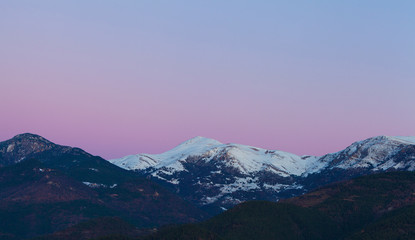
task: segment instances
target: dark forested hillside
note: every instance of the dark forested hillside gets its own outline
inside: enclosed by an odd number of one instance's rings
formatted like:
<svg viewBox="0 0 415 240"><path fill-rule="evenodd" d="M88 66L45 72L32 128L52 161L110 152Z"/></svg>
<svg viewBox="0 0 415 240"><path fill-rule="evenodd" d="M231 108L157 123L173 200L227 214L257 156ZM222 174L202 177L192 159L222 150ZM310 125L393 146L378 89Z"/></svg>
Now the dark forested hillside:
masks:
<svg viewBox="0 0 415 240"><path fill-rule="evenodd" d="M415 174L411 172L393 172L367 176L323 187L315 191L296 198L288 199L277 203L258 201L244 203L205 222L192 226L180 226L162 230L146 239L170 239L171 235L178 239L184 238L191 239L288 239L325 239L329 240L338 239L413 239L415 223L414 218L415 210Z"/></svg>
<svg viewBox="0 0 415 240"><path fill-rule="evenodd" d="M0 167L0 237L11 238L22 238L33 237L62 230L88 220L105 217L117 217L137 227L144 228L150 228L173 223L186 223L193 222L206 218L206 213L150 180L141 177L134 173L122 169L97 156L93 156L80 149L56 145L39 136L31 134L23 134L0 144L3 150L0 160L4 167Z"/></svg>

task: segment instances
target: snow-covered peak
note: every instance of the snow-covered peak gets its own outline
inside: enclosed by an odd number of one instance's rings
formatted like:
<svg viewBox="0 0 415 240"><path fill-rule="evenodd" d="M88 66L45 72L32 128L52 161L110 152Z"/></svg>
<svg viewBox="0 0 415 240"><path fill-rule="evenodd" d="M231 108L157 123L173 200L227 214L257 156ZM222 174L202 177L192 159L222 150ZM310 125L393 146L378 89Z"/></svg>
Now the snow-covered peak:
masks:
<svg viewBox="0 0 415 240"><path fill-rule="evenodd" d="M219 141L212 139L202 137L198 136L184 142L172 149L163 153L159 154L144 154L130 155L122 158L109 160L112 163L120 167L130 170L142 170L148 168L160 168L168 166L180 170L184 169L179 161L183 161L187 158L191 156L197 155L201 155L206 153L218 146L223 145Z"/></svg>
<svg viewBox="0 0 415 240"><path fill-rule="evenodd" d="M330 155L338 155L344 153L351 154L352 152L366 150L371 148L375 148L376 149L399 145L402 144L411 145L415 145L415 137L411 136L375 136L361 141L357 141L353 143L345 149L335 153L331 153L324 156L323 157Z"/></svg>
<svg viewBox="0 0 415 240"><path fill-rule="evenodd" d="M222 143L214 139L207 138L199 136L192 138L184 142L177 146L178 147L184 147L192 145L202 145L207 146L218 145L222 144Z"/></svg>
<svg viewBox="0 0 415 240"><path fill-rule="evenodd" d="M389 148L395 148L400 145L402 144L409 145L414 145L415 143L415 137L390 136L378 136L370 138L360 141L356 142L349 146L346 150L351 150L353 151L358 150L362 151L363 150L369 150L367 149L373 150L370 152L375 152L385 150L392 150Z"/></svg>
<svg viewBox="0 0 415 240"><path fill-rule="evenodd" d="M211 164L222 165L236 169L243 174L250 174L262 171L269 171L282 176L297 175L301 175L307 172L314 172L319 170L322 165L318 163L318 158L309 156L305 157L301 157L297 155L281 151L264 149L255 147L238 144L223 144L216 140L202 137L195 137L162 154L140 154L123 157L124 158L109 160L114 164L120 167L131 170L141 170L150 168L157 169L164 169L163 171L173 172L185 170L183 163L195 157L206 162L217 161Z"/></svg>
<svg viewBox="0 0 415 240"><path fill-rule="evenodd" d="M387 136L386 138L390 139L388 140L399 142L405 144L415 145L415 137L413 136Z"/></svg>
<svg viewBox="0 0 415 240"><path fill-rule="evenodd" d="M415 137L386 136L378 136L370 138L361 141L355 142L345 149L336 153L326 155L322 157L322 161L327 162L332 167L347 169L350 168L365 168L372 167L376 169L383 166L387 159L388 159L402 149L402 145L415 145ZM393 163L389 163L388 167Z"/></svg>
<svg viewBox="0 0 415 240"><path fill-rule="evenodd" d="M372 143L374 142L379 143L386 143L390 142L404 144L414 145L415 143L415 137L413 136L376 136L359 142L363 142Z"/></svg>

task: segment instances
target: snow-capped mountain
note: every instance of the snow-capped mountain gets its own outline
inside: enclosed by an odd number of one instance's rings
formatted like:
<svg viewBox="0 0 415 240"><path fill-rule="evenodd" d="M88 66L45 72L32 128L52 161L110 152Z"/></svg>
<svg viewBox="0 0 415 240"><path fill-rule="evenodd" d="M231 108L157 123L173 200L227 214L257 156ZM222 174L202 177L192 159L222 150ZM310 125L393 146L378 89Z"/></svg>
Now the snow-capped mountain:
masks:
<svg viewBox="0 0 415 240"><path fill-rule="evenodd" d="M181 144L173 149L161 154L140 154L127 156L119 159L109 160L113 163L123 168L130 170L144 170L149 168L158 169L152 173L155 177L160 173L173 173L185 170L184 164L186 164L189 157L197 157L207 163L215 159L219 158L223 159L224 166L235 168L241 173L246 174L250 174L262 171L268 171L284 177L292 175L298 176L308 172L315 172L322 166L316 157L308 156L301 157L287 152L273 150L269 150L248 146L237 144L223 144L217 140L200 137L195 137Z"/></svg>
<svg viewBox="0 0 415 240"><path fill-rule="evenodd" d="M259 199L274 200L304 193L311 189L328 183L378 171L403 170L415 171L415 137L392 137L380 136L353 143L344 150L319 157L315 156L301 156L277 150L269 150L237 144L224 144L212 139L196 137L181 144L173 149L161 154L139 154L111 160L110 162L120 167L138 172L149 177L152 177L169 186L186 199L203 206L214 206L224 209L246 200Z"/></svg>
<svg viewBox="0 0 415 240"><path fill-rule="evenodd" d="M326 155L319 159L323 162L327 162L329 168L339 168L343 169L358 168L368 168L374 171L393 169L398 169L411 171L415 170L415 155L413 158L406 156L406 151L414 148L415 142L415 137L401 137L380 136L353 143L348 147L346 149L336 153Z"/></svg>
<svg viewBox="0 0 415 240"><path fill-rule="evenodd" d="M300 181L305 188L312 189L330 183L372 173L387 171L415 171L415 137L389 136L378 136L361 141L355 142L345 149L338 152L325 155L318 159L325 167L321 168L318 172L307 175Z"/></svg>

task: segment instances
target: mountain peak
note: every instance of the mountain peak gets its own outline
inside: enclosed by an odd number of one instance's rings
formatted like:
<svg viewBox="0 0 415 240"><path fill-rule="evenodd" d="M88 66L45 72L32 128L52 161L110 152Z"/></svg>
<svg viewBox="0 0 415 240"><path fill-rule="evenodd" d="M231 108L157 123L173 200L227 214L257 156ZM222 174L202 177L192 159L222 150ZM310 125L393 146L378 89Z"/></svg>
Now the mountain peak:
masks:
<svg viewBox="0 0 415 240"><path fill-rule="evenodd" d="M411 171L415 169L415 163L411 161L398 163L393 159L401 152L403 148L408 148L412 150L408 150L407 155L401 158L408 158L413 152L413 145L415 145L415 137L389 136L377 136L375 137L368 138L362 141L355 142L345 149L339 152L323 156L322 159L325 162L330 162L329 166L332 168L351 169L373 169L373 171L392 169L407 169Z"/></svg>
<svg viewBox="0 0 415 240"><path fill-rule="evenodd" d="M11 140L34 140L51 143L50 141L39 135L31 133L21 133L23 134L19 134L13 137Z"/></svg>
<svg viewBox="0 0 415 240"><path fill-rule="evenodd" d="M24 133L15 136L7 141L0 142L0 167L9 165L14 164L26 159L34 157L38 158L40 153L47 151L53 151L55 155L65 153L71 152L72 154L83 155L90 155L81 149L77 148L73 148L68 146L64 146L56 144L48 140L41 136L35 134L29 133Z"/></svg>
<svg viewBox="0 0 415 240"><path fill-rule="evenodd" d="M398 142L406 144L415 145L415 137L413 136L385 136L387 139Z"/></svg>
<svg viewBox="0 0 415 240"><path fill-rule="evenodd" d="M49 150L57 146L55 144L40 136L35 134L29 133L24 133L15 136L13 138L3 142L0 142L0 166L5 166L19 162L29 157L33 154Z"/></svg>
<svg viewBox="0 0 415 240"><path fill-rule="evenodd" d="M197 136L195 137L190 139L180 144L179 146L194 145L204 145L208 146L217 145L223 144L222 143L214 139L202 137L201 136Z"/></svg>
<svg viewBox="0 0 415 240"><path fill-rule="evenodd" d="M379 135L381 136L377 136L369 138L368 138L365 140L362 141L383 141L381 142L388 141L392 141L399 142L407 144L415 144L415 136L393 136Z"/></svg>
<svg viewBox="0 0 415 240"><path fill-rule="evenodd" d="M357 147L360 148L364 145L364 148L370 148L374 146L384 146L382 147L400 145L402 144L407 145L415 145L415 137L413 136L389 136L381 135L379 136L372 137L364 140L355 142L346 149L353 149Z"/></svg>

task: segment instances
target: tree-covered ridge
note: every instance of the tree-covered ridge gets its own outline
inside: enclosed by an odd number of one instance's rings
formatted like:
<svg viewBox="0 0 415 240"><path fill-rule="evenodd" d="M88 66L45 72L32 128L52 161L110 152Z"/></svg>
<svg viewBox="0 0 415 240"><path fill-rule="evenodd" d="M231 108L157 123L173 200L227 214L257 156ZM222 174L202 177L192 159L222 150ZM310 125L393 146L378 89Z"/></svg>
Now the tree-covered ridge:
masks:
<svg viewBox="0 0 415 240"><path fill-rule="evenodd" d="M411 172L391 172L362 177L352 180L334 184L319 189L303 196L276 203L261 201L246 202L205 222L190 226L180 226L162 230L145 239L266 239L325 239L329 240L346 239L414 239L415 232L415 174Z"/></svg>

